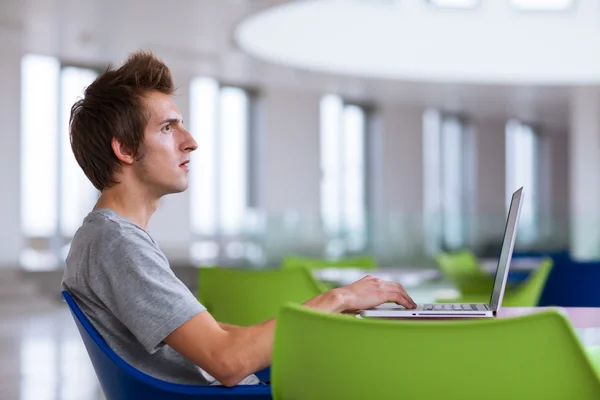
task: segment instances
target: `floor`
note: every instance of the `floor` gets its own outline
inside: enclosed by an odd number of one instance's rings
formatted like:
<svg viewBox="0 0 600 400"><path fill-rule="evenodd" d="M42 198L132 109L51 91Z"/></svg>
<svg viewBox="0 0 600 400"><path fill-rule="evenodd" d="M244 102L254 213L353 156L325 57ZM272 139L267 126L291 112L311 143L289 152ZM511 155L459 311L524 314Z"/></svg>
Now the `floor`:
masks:
<svg viewBox="0 0 600 400"><path fill-rule="evenodd" d="M12 274L3 271L0 275L0 400L99 400L104 399L98 382L76 327L66 306L60 302L40 296L35 286L19 277L18 273Z"/></svg>

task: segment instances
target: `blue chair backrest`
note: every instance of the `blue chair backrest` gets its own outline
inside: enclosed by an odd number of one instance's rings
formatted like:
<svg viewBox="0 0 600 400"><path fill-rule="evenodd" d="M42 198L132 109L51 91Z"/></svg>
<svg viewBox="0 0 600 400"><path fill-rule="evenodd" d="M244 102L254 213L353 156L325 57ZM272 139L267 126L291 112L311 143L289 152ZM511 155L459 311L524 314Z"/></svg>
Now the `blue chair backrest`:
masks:
<svg viewBox="0 0 600 400"><path fill-rule="evenodd" d="M554 265L549 275L538 305L543 306L580 307L600 307L600 292L597 287L600 283L600 261L590 262L579 262L572 260L568 254L561 254L553 257Z"/></svg>
<svg viewBox="0 0 600 400"><path fill-rule="evenodd" d="M229 400L251 399L256 400L271 400L271 385L242 385L231 388L220 386L200 386L176 384L157 379L146 374L131 366L115 353L106 343L84 314L68 292L62 291L63 296L69 306L107 400L135 400L139 399L166 400Z"/></svg>
<svg viewBox="0 0 600 400"><path fill-rule="evenodd" d="M516 250L512 256L513 261L517 262L521 259L535 259L541 262L547 258L552 258L555 263L557 257L563 257L568 255L568 251L564 250L542 251L526 251ZM532 271L514 270L510 270L508 277L508 284L519 284L524 282L530 275Z"/></svg>

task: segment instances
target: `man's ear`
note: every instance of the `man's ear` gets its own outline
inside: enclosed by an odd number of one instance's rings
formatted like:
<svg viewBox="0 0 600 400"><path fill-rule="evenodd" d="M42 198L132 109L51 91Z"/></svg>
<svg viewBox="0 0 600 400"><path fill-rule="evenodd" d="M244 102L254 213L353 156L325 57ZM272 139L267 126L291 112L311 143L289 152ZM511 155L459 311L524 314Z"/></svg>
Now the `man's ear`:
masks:
<svg viewBox="0 0 600 400"><path fill-rule="evenodd" d="M113 137L111 143L112 148L114 153L119 160L124 163L131 165L135 161L135 157L133 155L132 151L125 146L122 142L117 139Z"/></svg>

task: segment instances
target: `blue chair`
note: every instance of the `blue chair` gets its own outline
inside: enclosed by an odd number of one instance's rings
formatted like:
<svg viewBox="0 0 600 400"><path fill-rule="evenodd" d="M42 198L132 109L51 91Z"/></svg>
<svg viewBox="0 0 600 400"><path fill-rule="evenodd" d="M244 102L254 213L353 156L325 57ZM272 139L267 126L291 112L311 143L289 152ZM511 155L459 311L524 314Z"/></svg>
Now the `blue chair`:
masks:
<svg viewBox="0 0 600 400"><path fill-rule="evenodd" d="M581 262L575 261L567 254L558 254L553 257L554 267L550 273L538 304L540 306L583 307L600 307L600 292L598 289L598 282L600 282L600 261Z"/></svg>
<svg viewBox="0 0 600 400"><path fill-rule="evenodd" d="M518 261L518 259L528 258L539 259L540 263L544 258L552 258L555 266L556 257L562 257L568 254L567 250L539 251L529 251L515 250L512 256L512 261ZM532 271L519 271L511 270L508 275L507 282L508 286L515 286L522 283L526 281Z"/></svg>
<svg viewBox="0 0 600 400"><path fill-rule="evenodd" d="M104 393L107 400L140 400L144 399L163 400L230 400L248 399L257 400L271 400L271 385L242 385L230 388L222 386L196 386L170 383L150 376L134 368L117 355L105 342L66 290L61 293L70 308Z"/></svg>

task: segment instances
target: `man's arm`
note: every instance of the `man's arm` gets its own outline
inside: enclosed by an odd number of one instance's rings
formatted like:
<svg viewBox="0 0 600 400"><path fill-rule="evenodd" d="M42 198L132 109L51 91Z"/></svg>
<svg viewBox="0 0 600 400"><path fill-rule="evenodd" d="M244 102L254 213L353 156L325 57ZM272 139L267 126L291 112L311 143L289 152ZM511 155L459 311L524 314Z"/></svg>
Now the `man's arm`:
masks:
<svg viewBox="0 0 600 400"><path fill-rule="evenodd" d="M173 332L164 340L168 345L205 370L226 386L233 386L240 382L244 377L269 365L270 355L268 347L272 340L274 328L274 320L270 320L260 324L249 327L242 327L231 330L223 330L209 312L205 311L196 315Z"/></svg>
<svg viewBox="0 0 600 400"><path fill-rule="evenodd" d="M275 322L274 318L254 326L229 329L230 325L223 327L207 312L201 312L174 331L164 340L167 344L205 370L226 386L234 386L247 376L266 367L271 364ZM411 309L415 304L400 285L367 276L353 284L326 292L304 303L305 306L327 312L339 312L369 308L392 300Z"/></svg>
<svg viewBox="0 0 600 400"><path fill-rule="evenodd" d="M170 334L165 340L168 345L205 370L226 386L234 386L247 376L255 372L265 368L271 364L272 348L274 336L275 319L268 320L260 324L248 327L241 327L217 322L209 312L201 312L192 318ZM341 299L336 291L329 291L308 301L304 305L325 311L336 312L342 309Z"/></svg>

